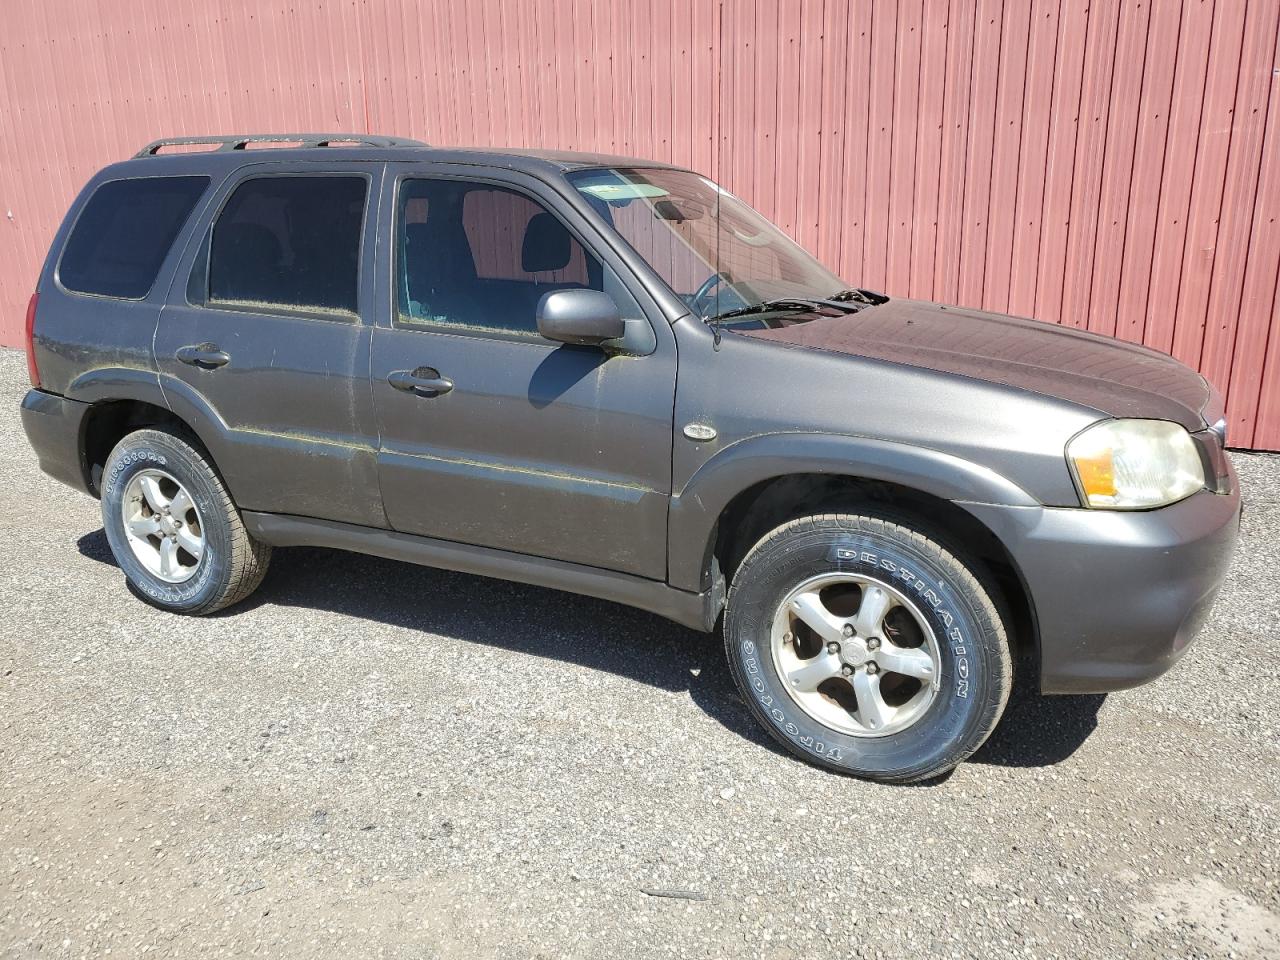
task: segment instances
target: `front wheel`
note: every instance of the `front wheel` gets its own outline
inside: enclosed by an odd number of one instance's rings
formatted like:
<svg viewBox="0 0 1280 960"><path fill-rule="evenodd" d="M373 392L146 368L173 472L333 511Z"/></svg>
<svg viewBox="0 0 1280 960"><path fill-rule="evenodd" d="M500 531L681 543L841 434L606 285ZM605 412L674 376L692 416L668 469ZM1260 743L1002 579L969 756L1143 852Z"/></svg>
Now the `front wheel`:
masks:
<svg viewBox="0 0 1280 960"><path fill-rule="evenodd" d="M983 569L906 518L891 515L833 514L800 518L776 528L752 548L733 577L725 619L726 648L733 675L752 712L788 750L807 760L838 771L887 782L911 782L942 774L972 754L992 732L1007 702L1012 678L1012 661L997 591L983 584Z"/></svg>

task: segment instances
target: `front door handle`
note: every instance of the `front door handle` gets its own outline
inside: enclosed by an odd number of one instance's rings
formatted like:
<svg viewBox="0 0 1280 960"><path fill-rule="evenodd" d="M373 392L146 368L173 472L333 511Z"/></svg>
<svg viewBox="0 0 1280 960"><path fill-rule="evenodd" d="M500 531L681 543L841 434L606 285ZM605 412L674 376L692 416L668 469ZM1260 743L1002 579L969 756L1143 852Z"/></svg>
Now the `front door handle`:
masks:
<svg viewBox="0 0 1280 960"><path fill-rule="evenodd" d="M387 382L396 389L424 398L434 398L453 390L453 381L440 375L436 369L429 367L420 367L412 371L395 371L388 375Z"/></svg>
<svg viewBox="0 0 1280 960"><path fill-rule="evenodd" d="M230 360L230 355L219 349L216 344L207 342L196 345L183 346L175 352L175 358L185 364L206 369L213 369L226 365Z"/></svg>

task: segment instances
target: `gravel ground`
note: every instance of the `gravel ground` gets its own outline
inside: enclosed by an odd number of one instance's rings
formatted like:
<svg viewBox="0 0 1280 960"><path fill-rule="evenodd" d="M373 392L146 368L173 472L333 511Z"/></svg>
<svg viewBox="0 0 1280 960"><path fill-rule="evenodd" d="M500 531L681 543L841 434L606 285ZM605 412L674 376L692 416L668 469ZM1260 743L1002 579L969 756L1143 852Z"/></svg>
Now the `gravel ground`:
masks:
<svg viewBox="0 0 1280 960"><path fill-rule="evenodd" d="M40 475L17 420L26 374L20 354L0 352L0 771L0 957L158 956L457 957L852 957L861 956L1278 957L1280 950L1280 655L1273 628L1280 614L1280 457L1237 456L1248 502L1241 554L1205 634L1173 674L1140 690L1105 697L1017 698L988 746L947 779L921 788L887 788L825 773L784 757L755 726L732 689L717 641L610 603L334 552L282 549L263 588L242 608L207 620L160 614L130 596L106 546L96 503Z"/></svg>

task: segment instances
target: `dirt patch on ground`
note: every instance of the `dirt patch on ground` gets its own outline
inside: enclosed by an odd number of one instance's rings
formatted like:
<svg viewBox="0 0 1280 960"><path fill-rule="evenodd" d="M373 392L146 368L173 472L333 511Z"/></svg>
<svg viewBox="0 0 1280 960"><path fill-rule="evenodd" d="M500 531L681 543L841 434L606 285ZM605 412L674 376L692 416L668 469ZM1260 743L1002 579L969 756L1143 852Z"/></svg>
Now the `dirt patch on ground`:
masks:
<svg viewBox="0 0 1280 960"><path fill-rule="evenodd" d="M1149 900L1136 905L1135 933L1144 940L1159 932L1180 933L1217 952L1243 957L1274 957L1280 945L1280 916L1208 876L1197 876L1154 886Z"/></svg>

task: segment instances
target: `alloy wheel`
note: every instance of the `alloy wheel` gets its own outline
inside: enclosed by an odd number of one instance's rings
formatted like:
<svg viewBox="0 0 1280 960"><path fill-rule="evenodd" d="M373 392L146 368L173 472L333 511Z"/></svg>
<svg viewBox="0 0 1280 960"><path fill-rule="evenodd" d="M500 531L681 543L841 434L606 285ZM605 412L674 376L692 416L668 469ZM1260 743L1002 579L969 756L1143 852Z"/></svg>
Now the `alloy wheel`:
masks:
<svg viewBox="0 0 1280 960"><path fill-rule="evenodd" d="M166 583L182 583L194 576L207 548L203 522L188 491L170 473L153 468L142 470L130 479L123 496L121 509L125 534L133 554L149 573Z"/></svg>
<svg viewBox="0 0 1280 960"><path fill-rule="evenodd" d="M856 574L832 573L809 578L794 588L779 605L772 627L771 647L774 665L794 702L816 721L839 732L860 737L882 737L902 731L922 719L938 691L941 666L937 639L918 608L901 592L881 580Z"/></svg>

